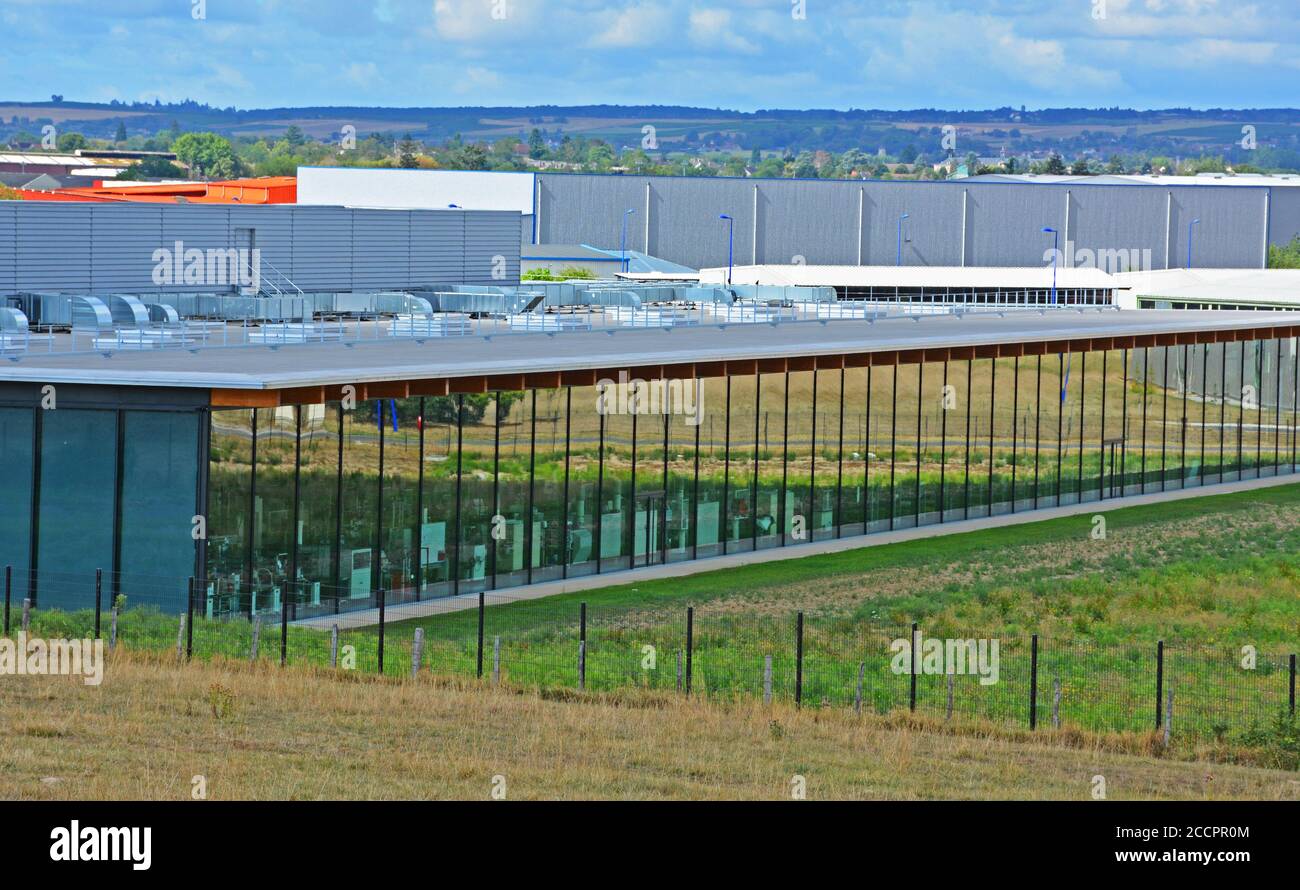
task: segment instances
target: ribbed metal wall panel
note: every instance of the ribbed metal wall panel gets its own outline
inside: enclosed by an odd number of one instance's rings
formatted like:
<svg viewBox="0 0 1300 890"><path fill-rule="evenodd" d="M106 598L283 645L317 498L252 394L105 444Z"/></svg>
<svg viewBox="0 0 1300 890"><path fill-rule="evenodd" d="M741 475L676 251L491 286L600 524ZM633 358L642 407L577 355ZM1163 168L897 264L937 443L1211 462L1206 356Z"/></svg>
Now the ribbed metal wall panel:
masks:
<svg viewBox="0 0 1300 890"><path fill-rule="evenodd" d="M393 288L410 281L411 225L411 211L363 210L354 210L353 255L353 288L357 290Z"/></svg>
<svg viewBox="0 0 1300 890"><path fill-rule="evenodd" d="M1293 239L1300 236L1300 187L1277 187L1271 189L1270 210L1269 241L1271 245L1281 246L1287 244Z"/></svg>
<svg viewBox="0 0 1300 890"><path fill-rule="evenodd" d="M1041 231L1046 225L1066 232L1066 192L1071 192L1070 241L1093 250L1149 250L1155 268L1163 268L1167 241L1172 258L1185 249L1185 233L1178 235L1179 221L1202 217L1195 239L1199 265L1247 268L1260 267L1265 239L1264 188L1240 187L938 182L767 180L538 174L537 243L585 243L611 249L618 247L624 210L636 210L629 220L628 245L694 268L725 265L728 253L724 212L736 218L735 251L736 262L789 263L797 256L809 263L856 264L889 265L898 260L898 218L905 212L903 265L962 265L992 266L1037 266L1051 247L1051 236ZM1300 197L1274 200L1272 238L1300 224ZM1173 222L1165 226L1169 191L1174 193ZM963 193L966 198L963 252ZM757 233L753 228L757 194Z"/></svg>
<svg viewBox="0 0 1300 890"><path fill-rule="evenodd" d="M17 289L39 291L84 290L89 286L91 265L90 244L91 228L89 216L81 205L68 203L36 202L22 201L18 206L17 254L16 263Z"/></svg>
<svg viewBox="0 0 1300 890"><path fill-rule="evenodd" d="M465 281L465 214L438 210L410 211L412 258L411 276L413 282L421 284L449 284Z"/></svg>
<svg viewBox="0 0 1300 890"><path fill-rule="evenodd" d="M212 291L212 283L155 285L153 275L157 250L218 249L247 246L248 229L255 231L254 245L261 251L263 277L289 290L274 272L280 272L303 290L394 289L433 283L517 283L519 275L520 213L504 211L390 211L318 206L243 207L184 205L7 202L0 206L0 290L98 293L167 290ZM493 277L494 268L504 269L504 278ZM504 264L493 264L496 256L504 257Z"/></svg>
<svg viewBox="0 0 1300 890"><path fill-rule="evenodd" d="M520 274L519 250L501 250L502 243L514 237L519 229L516 214L500 211L491 211L464 216L464 262L463 279L466 283L475 284L501 285L518 282Z"/></svg>
<svg viewBox="0 0 1300 890"><path fill-rule="evenodd" d="M0 292L16 290L16 230L16 201L0 202Z"/></svg>
<svg viewBox="0 0 1300 890"><path fill-rule="evenodd" d="M297 286L306 292L342 287L351 287L352 279L351 261L353 245L353 213L339 213L339 207L297 207L293 214L293 252L290 271L286 273Z"/></svg>

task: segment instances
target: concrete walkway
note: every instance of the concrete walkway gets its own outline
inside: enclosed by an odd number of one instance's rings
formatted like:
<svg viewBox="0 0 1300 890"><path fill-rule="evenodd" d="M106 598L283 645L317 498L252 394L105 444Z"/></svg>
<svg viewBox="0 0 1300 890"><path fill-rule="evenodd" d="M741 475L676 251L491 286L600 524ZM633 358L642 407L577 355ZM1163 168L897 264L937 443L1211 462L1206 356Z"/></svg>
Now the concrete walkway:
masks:
<svg viewBox="0 0 1300 890"><path fill-rule="evenodd" d="M557 595L697 574L755 564L840 552L979 530L1028 524L1064 517L1102 514L1117 509L1300 483L1300 474L1283 474L1272 477L1116 498L924 526L765 549L539 583L487 592L488 604L538 599ZM477 608L477 592L385 607L386 623ZM334 625L350 628L378 625L378 608L372 608L298 620L295 625L327 630ZM1079 533L1089 533L1090 526Z"/></svg>

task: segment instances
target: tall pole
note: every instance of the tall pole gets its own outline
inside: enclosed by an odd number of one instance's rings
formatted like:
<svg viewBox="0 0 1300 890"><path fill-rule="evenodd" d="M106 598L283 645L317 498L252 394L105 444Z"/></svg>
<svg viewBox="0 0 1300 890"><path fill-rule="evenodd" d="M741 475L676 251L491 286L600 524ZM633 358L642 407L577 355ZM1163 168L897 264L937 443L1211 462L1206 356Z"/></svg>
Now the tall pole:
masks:
<svg viewBox="0 0 1300 890"><path fill-rule="evenodd" d="M1053 233L1053 249L1052 253L1053 261L1052 270L1053 268L1051 299L1053 305L1057 304L1057 263L1059 255L1059 231L1051 227L1043 227L1043 233Z"/></svg>
<svg viewBox="0 0 1300 890"><path fill-rule="evenodd" d="M726 282L729 287L732 283L732 279L734 256L734 218L727 214L721 214L720 219L727 220L729 225L728 246L728 270Z"/></svg>
<svg viewBox="0 0 1300 890"><path fill-rule="evenodd" d="M626 209L622 219L622 230L620 246L621 260L621 271L625 273L628 271L628 264L626 252L626 240L627 234L628 216L634 213L635 209Z"/></svg>

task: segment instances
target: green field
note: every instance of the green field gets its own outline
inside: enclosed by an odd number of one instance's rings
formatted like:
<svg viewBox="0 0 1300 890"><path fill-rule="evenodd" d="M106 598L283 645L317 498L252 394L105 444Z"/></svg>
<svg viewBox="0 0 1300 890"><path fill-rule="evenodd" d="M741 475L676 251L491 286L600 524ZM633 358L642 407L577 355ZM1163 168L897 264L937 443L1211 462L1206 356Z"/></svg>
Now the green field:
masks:
<svg viewBox="0 0 1300 890"><path fill-rule="evenodd" d="M913 620L928 638L990 638L999 641L999 682L983 686L970 674L953 677L952 712L1026 725L1030 709L1030 635L1039 634L1037 702L1039 725L1050 725L1058 682L1060 723L1090 730L1145 730L1155 723L1156 641L1164 641L1164 689L1174 689L1174 729L1178 733L1240 741L1254 737L1288 707L1289 659L1300 637L1300 484L1105 512L1107 537L1095 539L1089 515L801 558L514 603L508 591L485 596L483 669L490 679L498 637L502 682L546 688L576 688L579 682L579 604L587 602L585 686L592 691L637 686L675 690L686 643L686 608L694 608L690 678L693 693L728 698L762 696L765 657L772 658L772 693L778 700L794 698L796 614L804 612L803 703L811 706L852 707L860 693L862 708L882 712L909 707L910 675L891 671L889 641L907 637ZM424 628L422 667L438 673L474 675L479 658L476 608L386 625L384 673L409 674L414 631ZM119 644L131 648L175 648L177 618L131 605L129 594L118 628ZM252 645L249 622L199 620L193 629L194 656L248 659ZM330 633L290 626L285 651L290 663L328 665ZM91 612L37 611L32 631L51 637L87 635L94 620ZM339 645L354 647L356 670L378 670L378 629L347 627L344 614ZM948 708L948 677L924 673L917 678L917 709L942 716ZM263 627L258 658L280 658L280 626L272 621ZM1245 646L1255 647L1254 667L1243 667Z"/></svg>

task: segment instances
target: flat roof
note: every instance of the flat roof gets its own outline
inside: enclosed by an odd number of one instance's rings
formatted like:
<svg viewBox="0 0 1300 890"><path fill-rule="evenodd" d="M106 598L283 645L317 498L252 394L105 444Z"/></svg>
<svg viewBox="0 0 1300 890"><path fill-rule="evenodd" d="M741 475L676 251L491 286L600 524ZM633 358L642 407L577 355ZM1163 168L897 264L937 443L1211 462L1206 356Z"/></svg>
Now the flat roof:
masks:
<svg viewBox="0 0 1300 890"><path fill-rule="evenodd" d="M734 266L731 277L732 283L798 286L819 286L982 289L995 288L1048 290L1052 287L1053 271L1050 263L1043 266L1009 267L882 266L778 264ZM1115 289L1123 286L1113 276L1100 269L1062 266L1056 270L1057 288ZM700 280L706 283L723 283L726 279L727 267L701 269Z"/></svg>
<svg viewBox="0 0 1300 890"><path fill-rule="evenodd" d="M1200 342L1255 337L1290 337L1300 334L1300 317L1280 312L1121 310L1103 307L1063 308L856 320L812 321L650 329L624 328L553 334L516 334L447 338L369 340L351 343L162 350L68 355L30 353L0 362L0 382L199 388L248 391L528 374L777 359L866 355L993 346L1010 347L997 353L1011 356L1019 346L1051 344L1074 350L1122 347L1124 338L1158 337Z"/></svg>
<svg viewBox="0 0 1300 890"><path fill-rule="evenodd" d="M1144 272L1119 273L1115 277L1137 297L1153 298L1202 303L1226 303L1292 306L1300 307L1300 269L1170 269Z"/></svg>

